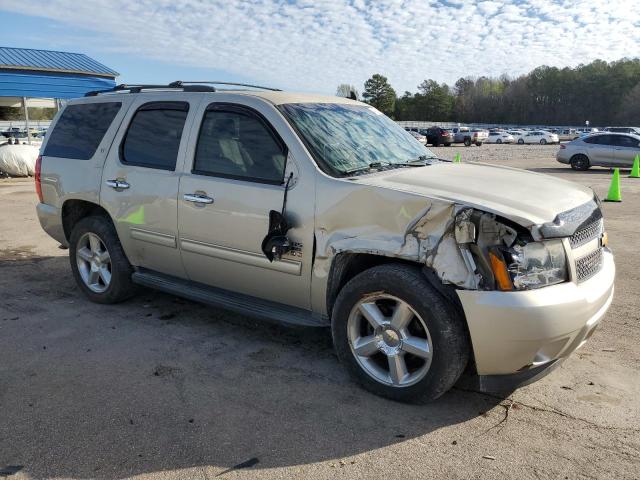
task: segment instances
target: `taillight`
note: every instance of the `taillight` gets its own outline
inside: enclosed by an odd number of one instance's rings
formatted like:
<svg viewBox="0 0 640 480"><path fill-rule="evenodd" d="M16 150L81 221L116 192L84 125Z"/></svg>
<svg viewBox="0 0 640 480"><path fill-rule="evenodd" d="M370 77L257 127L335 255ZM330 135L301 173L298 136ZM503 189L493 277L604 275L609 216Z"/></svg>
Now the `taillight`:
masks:
<svg viewBox="0 0 640 480"><path fill-rule="evenodd" d="M448 134L448 132L441 132L441 136L447 136Z"/></svg>
<svg viewBox="0 0 640 480"><path fill-rule="evenodd" d="M44 203L43 198L41 183L41 169L42 157L40 154L37 158L35 166L35 186L37 195L40 203Z"/></svg>

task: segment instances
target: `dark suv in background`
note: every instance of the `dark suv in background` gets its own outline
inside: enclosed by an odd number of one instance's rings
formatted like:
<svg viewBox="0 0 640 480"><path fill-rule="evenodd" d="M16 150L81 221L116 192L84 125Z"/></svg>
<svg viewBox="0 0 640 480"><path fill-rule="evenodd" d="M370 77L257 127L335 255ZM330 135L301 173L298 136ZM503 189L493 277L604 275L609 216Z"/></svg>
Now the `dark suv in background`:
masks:
<svg viewBox="0 0 640 480"><path fill-rule="evenodd" d="M443 144L448 147L454 142L454 137L452 133L448 130L443 128L434 126L427 129L425 136L427 137L427 144L431 144L436 147L437 147Z"/></svg>

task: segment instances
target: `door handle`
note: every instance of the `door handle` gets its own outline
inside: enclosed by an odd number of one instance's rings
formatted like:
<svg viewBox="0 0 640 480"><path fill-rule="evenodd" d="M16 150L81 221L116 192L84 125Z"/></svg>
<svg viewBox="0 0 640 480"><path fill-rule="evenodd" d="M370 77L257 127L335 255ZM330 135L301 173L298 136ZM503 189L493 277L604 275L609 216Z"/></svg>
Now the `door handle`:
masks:
<svg viewBox="0 0 640 480"><path fill-rule="evenodd" d="M111 187L115 189L127 189L131 186L126 181L122 180L115 179L113 180L108 180L105 182L107 186Z"/></svg>
<svg viewBox="0 0 640 480"><path fill-rule="evenodd" d="M190 202L200 204L210 204L214 203L214 199L205 195L201 194L194 193L192 194L184 194L183 197L184 200Z"/></svg>

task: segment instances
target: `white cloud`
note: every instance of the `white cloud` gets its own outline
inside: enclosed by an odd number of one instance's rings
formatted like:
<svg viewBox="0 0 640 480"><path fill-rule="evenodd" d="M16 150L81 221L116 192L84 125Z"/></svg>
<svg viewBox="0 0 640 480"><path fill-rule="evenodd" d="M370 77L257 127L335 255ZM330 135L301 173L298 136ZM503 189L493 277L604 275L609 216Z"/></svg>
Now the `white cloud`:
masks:
<svg viewBox="0 0 640 480"><path fill-rule="evenodd" d="M332 93L337 84L345 82L360 86L374 73L386 74L398 92L413 91L425 77L452 83L459 77L524 73L539 65L572 66L595 59L614 60L636 53L640 38L640 13L635 0L550 0L495 1L451 0L447 1L401 0L301 0L294 2L275 0L181 0L84 0L30 0L30 13L89 31L86 41L95 45L96 34L104 48L178 65L209 67L289 89L314 90ZM0 0L0 9L24 13L21 4L7 0Z"/></svg>

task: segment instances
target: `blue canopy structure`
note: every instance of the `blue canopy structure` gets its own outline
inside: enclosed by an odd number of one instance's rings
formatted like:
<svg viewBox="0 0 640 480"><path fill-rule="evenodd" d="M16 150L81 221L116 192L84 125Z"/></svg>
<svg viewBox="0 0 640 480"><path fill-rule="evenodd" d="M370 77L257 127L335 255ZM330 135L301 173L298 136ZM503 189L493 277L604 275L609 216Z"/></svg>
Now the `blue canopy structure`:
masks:
<svg viewBox="0 0 640 480"><path fill-rule="evenodd" d="M21 97L67 99L80 97L90 91L108 89L115 86L115 78L120 74L83 54L53 51L18 48L0 47L0 97Z"/></svg>
<svg viewBox="0 0 640 480"><path fill-rule="evenodd" d="M54 51L5 47L0 47L0 103L9 106L22 106L24 113L28 143L31 143L28 110L29 99L53 99L54 106L59 106L59 101L80 97L91 91L111 89L115 86L115 79L119 74L113 70L83 54Z"/></svg>

